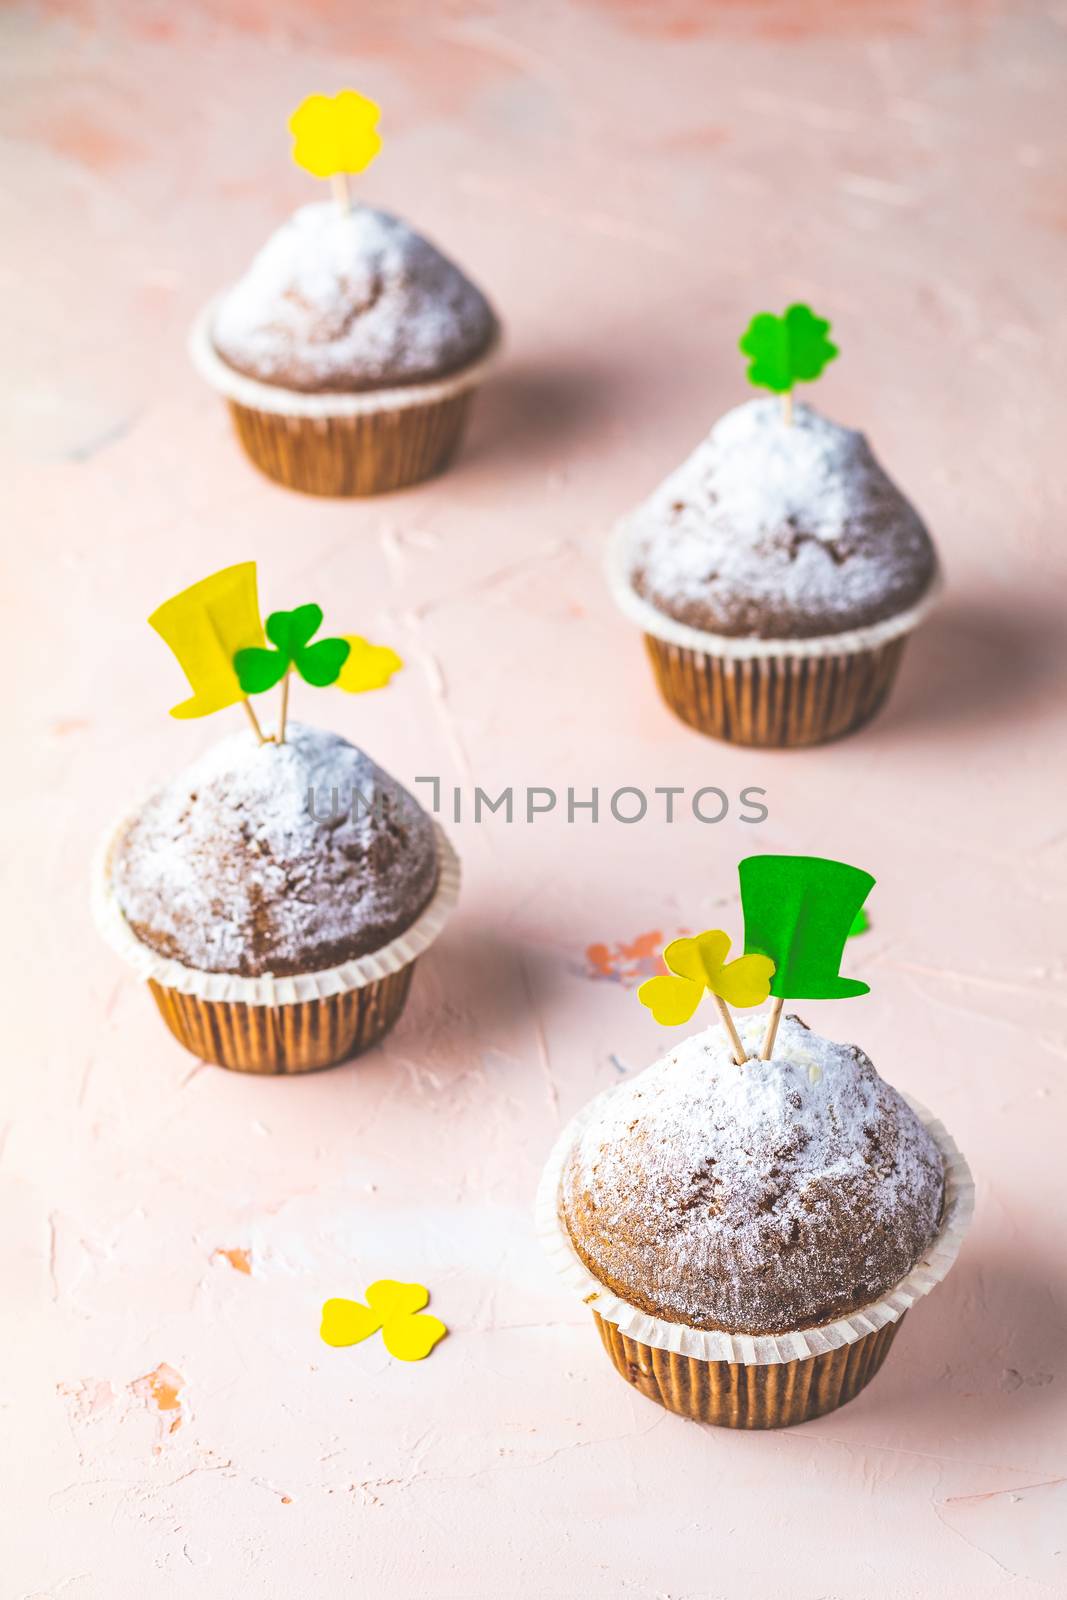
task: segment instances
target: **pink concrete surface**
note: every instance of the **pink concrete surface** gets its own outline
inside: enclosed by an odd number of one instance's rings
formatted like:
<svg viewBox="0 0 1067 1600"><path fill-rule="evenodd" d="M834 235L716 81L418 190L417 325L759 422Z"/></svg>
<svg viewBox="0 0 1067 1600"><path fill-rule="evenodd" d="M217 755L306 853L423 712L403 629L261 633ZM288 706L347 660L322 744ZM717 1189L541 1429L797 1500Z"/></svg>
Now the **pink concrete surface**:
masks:
<svg viewBox="0 0 1067 1600"><path fill-rule="evenodd" d="M4 14L4 313L6 741L5 1062L0 1138L5 1273L2 1303L0 1591L21 1600L638 1597L642 1600L853 1600L1067 1594L1065 823L1063 818L1064 376L1067 197L1062 158L1067 12L1059 2L502 0L374 5L57 0ZM627 1389L541 1258L530 1224L536 1177L560 1122L597 1091L655 1057L663 1037L631 992L653 938L737 918L734 862L752 848L836 854L874 870L873 931L849 950L870 997L803 1009L826 1032L863 1043L886 1076L939 1111L969 1156L979 1181L977 1219L956 1271L909 1319L882 1375L850 1408L784 1435L731 1435L675 1419ZM218 565L257 557L266 607L320 598L334 621L396 645L409 663L393 691L361 701L297 691L294 710L357 739L402 780L436 772L449 785L766 787L767 823L463 822L450 828L467 868L461 912L418 973L409 1012L385 1046L363 1061L304 1081L244 1080L186 1057L90 923L86 884L91 847L118 808L230 727L170 722L177 669L142 621L157 601ZM862 426L937 533L951 584L942 612L915 642L892 706L862 737L810 753L746 754L690 735L658 703L637 639L609 602L598 565L606 528L745 393L734 341L751 312L801 296L832 315L843 354L818 388L829 413ZM250 470L184 356L186 324L290 208L318 191L288 163L284 116L305 93L352 83L383 102L386 149L362 187L433 234L490 289L509 327L506 360L483 398L464 460L446 479L376 503L312 503L275 489ZM318 1307L383 1275L422 1280L452 1334L425 1364L396 1364L377 1343L337 1352L318 1340Z"/></svg>

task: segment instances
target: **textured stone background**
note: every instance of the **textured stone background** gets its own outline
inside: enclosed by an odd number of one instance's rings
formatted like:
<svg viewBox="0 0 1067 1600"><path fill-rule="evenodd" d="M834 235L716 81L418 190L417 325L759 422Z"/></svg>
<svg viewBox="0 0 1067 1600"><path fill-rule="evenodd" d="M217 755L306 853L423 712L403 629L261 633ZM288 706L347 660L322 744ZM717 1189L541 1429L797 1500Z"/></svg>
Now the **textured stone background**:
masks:
<svg viewBox="0 0 1067 1600"><path fill-rule="evenodd" d="M6 1028L0 1144L5 1270L2 1302L0 1590L26 1600L341 1596L817 1600L1063 1593L1067 1507L1063 1118L1065 1091L1063 728L1065 186L1062 161L1067 12L1062 4L827 0L317 4L55 2L7 9L2 25L5 489L7 695ZM737 927L734 862L752 846L838 854L876 872L872 932L851 949L871 996L806 1012L830 1034L863 1042L884 1074L939 1111L978 1173L978 1218L955 1275L911 1316L883 1374L853 1407L790 1434L740 1437L680 1422L628 1391L539 1257L529 1218L539 1166L562 1118L657 1052L661 1037L630 991L661 939L720 920ZM765 826L540 822L452 826L468 874L462 913L419 972L410 1010L386 1047L364 1062L302 1082L244 1081L184 1057L90 924L86 860L113 813L223 729L168 721L177 669L142 621L157 601L217 565L257 557L267 607L320 598L333 621L395 644L409 664L393 691L364 701L295 692L295 710L360 740L401 779L437 772L448 785L764 785L772 814ZM951 586L941 614L916 641L891 709L861 738L808 754L759 755L713 746L675 724L657 702L637 638L608 601L598 566L605 529L745 393L735 339L752 311L796 296L830 313L843 353L817 395L831 414L863 426L940 539ZM246 465L182 349L189 319L314 184L289 164L284 117L305 93L349 83L384 103L386 147L363 192L413 218L484 282L504 313L510 342L459 467L445 480L374 504L313 504L272 488ZM425 1365L392 1364L378 1343L337 1353L318 1341L318 1307L384 1274L421 1279L453 1333Z"/></svg>

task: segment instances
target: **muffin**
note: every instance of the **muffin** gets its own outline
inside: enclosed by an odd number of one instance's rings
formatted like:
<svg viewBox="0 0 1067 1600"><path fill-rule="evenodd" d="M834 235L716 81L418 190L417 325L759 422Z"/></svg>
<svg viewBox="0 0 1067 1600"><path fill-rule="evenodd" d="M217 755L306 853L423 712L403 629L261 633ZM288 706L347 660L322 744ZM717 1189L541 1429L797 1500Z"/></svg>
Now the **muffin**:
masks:
<svg viewBox="0 0 1067 1600"><path fill-rule="evenodd" d="M459 866L443 835L413 797L359 750L334 733L290 723L285 743L259 742L251 732L241 731L221 740L126 819L110 840L98 866L96 904L103 931L148 980L161 1013L177 1039L201 1058L244 1071L292 1073L327 1066L359 1053L380 1039L397 1020L407 997L415 961L436 936L456 898Z"/></svg>
<svg viewBox="0 0 1067 1600"><path fill-rule="evenodd" d="M885 701L907 638L935 593L938 567L934 547L920 516L882 470L863 435L797 403L788 421L778 399L755 399L725 414L687 460L618 528L612 547L610 577L622 609L641 625L660 690L680 719L703 732L738 744L777 747L807 745L838 737L865 723Z"/></svg>
<svg viewBox="0 0 1067 1600"><path fill-rule="evenodd" d="M748 1059L739 1067L719 1026L691 1036L645 1072L599 1097L564 1134L546 1170L542 1193L547 1241L566 1278L592 1307L602 1340L618 1371L641 1392L683 1415L734 1427L773 1427L799 1422L833 1409L858 1393L878 1370L909 1305L944 1275L955 1256L971 1203L966 1165L943 1129L882 1080L862 1049L822 1038L793 1015L781 1021L773 1061L756 1059L766 1019L755 1015L739 1023Z"/></svg>
<svg viewBox="0 0 1067 1600"><path fill-rule="evenodd" d="M483 293L438 249L399 218L368 206L323 202L302 206L268 241L242 278L204 311L193 330L191 352L201 374L227 398L240 441L255 464L272 479L308 493L330 496L373 494L410 485L443 469L457 446L475 385L482 377L499 333L495 316Z"/></svg>

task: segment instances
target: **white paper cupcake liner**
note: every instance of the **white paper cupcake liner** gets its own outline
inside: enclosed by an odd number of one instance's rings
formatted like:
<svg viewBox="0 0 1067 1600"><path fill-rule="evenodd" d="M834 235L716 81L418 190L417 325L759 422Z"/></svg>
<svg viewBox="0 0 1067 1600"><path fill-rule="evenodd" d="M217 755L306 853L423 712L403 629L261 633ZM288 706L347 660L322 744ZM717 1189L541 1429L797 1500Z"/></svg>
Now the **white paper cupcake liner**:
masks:
<svg viewBox="0 0 1067 1600"><path fill-rule="evenodd" d="M776 1335L752 1335L703 1330L651 1316L619 1298L590 1272L576 1252L558 1212L558 1197L563 1171L575 1139L604 1099L617 1089L617 1085L594 1098L563 1130L546 1163L538 1190L535 1215L537 1232L548 1258L569 1290L585 1305L633 1339L651 1347L710 1362L725 1362L750 1366L785 1363L814 1356L848 1345L900 1318L919 1299L940 1283L955 1262L973 1212L974 1186L969 1167L945 1126L910 1096L903 1096L938 1146L944 1162L945 1194L941 1230L919 1263L884 1296L848 1315L822 1326Z"/></svg>
<svg viewBox="0 0 1067 1600"><path fill-rule="evenodd" d="M874 650L913 630L928 614L940 597L944 582L938 570L924 595L915 605L877 623L843 632L809 638L755 639L721 635L691 627L667 616L634 590L631 579L634 529L625 521L616 526L609 540L605 564L608 583L618 608L647 634L688 650L730 659L749 659L786 656L804 658L845 655Z"/></svg>
<svg viewBox="0 0 1067 1600"><path fill-rule="evenodd" d="M409 928L379 949L324 970L284 977L250 977L201 971L158 954L137 937L121 911L111 887L111 866L115 849L136 813L128 813L105 837L94 858L91 875L91 905L95 923L105 939L142 979L209 1001L271 1006L300 1003L344 994L377 982L407 967L428 949L444 927L458 900L461 872L459 859L439 824L434 823L438 864L438 880L432 899Z"/></svg>
<svg viewBox="0 0 1067 1600"><path fill-rule="evenodd" d="M480 383L499 355L502 338L500 328L496 328L491 345L480 357L453 373L428 382L350 393L306 393L259 381L237 371L221 358L213 344L212 329L221 294L208 303L191 328L187 347L196 370L215 390L247 409L275 415L314 418L342 418L410 408L439 402Z"/></svg>

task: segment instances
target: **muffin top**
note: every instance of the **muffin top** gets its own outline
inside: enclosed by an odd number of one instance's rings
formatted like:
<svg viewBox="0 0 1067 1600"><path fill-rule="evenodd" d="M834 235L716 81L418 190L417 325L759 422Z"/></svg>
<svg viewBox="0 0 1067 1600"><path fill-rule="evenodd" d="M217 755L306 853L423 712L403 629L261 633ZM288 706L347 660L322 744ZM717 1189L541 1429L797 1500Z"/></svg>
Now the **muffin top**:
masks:
<svg viewBox="0 0 1067 1600"><path fill-rule="evenodd" d="M625 521L631 535L630 576L634 590L665 615L695 628L727 636L766 639L805 638L837 633L874 623L908 609L926 593L936 573L936 555L924 523L877 463L863 434L832 422L804 404L796 405L793 424L786 423L778 399L755 399L725 414L687 460Z"/></svg>
<svg viewBox="0 0 1067 1600"><path fill-rule="evenodd" d="M250 731L232 734L209 750L144 804L121 838L112 863L112 888L119 907L138 938L158 953L199 970L251 977L315 972L378 949L409 927L429 902L437 881L437 855L433 824L418 802L358 749L331 732L290 723L285 745L259 744Z"/></svg>
<svg viewBox="0 0 1067 1600"><path fill-rule="evenodd" d="M223 297L214 315L212 338L218 354L237 371L263 382L305 392L355 392L425 381L444 376L482 356L492 341L497 324L485 296L437 248L396 217L362 204L344 212L333 201L302 206L267 242L244 275Z"/></svg>
<svg viewBox="0 0 1067 1600"><path fill-rule="evenodd" d="M879 1298L911 1270L938 1232L944 1187L942 1158L936 1144L899 1094L885 1083L860 1048L823 1039L790 1015L782 1019L772 1061L750 1058L739 1068L718 1026L687 1039L661 1061L604 1097L577 1138L564 1169L559 1198L561 1220L588 1271L620 1297L651 1315L697 1328L750 1334L781 1333L826 1323ZM767 1018L745 1018L739 1028L747 1049L758 1051Z"/></svg>

